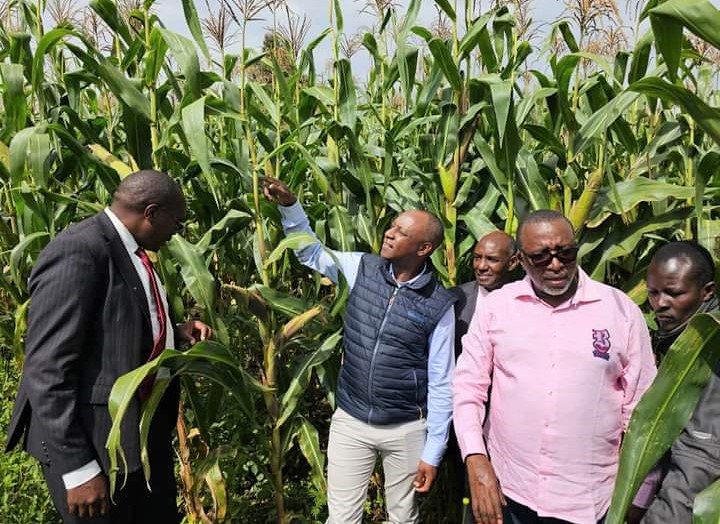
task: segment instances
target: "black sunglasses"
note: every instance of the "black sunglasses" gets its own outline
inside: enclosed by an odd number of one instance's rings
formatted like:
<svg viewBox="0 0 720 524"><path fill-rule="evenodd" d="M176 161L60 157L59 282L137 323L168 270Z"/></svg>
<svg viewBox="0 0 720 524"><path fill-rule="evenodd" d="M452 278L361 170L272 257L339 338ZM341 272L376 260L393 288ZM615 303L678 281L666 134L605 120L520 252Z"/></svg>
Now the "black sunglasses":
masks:
<svg viewBox="0 0 720 524"><path fill-rule="evenodd" d="M576 246L569 246L554 250L546 249L540 252L530 254L522 250L523 255L536 267L545 267L551 264L553 258L557 258L562 264L569 264L576 261L579 248Z"/></svg>

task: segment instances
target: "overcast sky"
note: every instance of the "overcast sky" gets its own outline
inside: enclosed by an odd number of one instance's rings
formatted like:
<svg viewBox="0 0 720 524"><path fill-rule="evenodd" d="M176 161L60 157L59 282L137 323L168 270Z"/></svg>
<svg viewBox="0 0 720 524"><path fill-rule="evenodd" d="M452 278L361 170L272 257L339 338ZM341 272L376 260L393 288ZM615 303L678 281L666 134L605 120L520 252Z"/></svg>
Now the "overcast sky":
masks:
<svg viewBox="0 0 720 524"><path fill-rule="evenodd" d="M536 46L542 44L542 38L551 24L566 16L566 2L579 0L530 0L530 14L535 32L538 36L534 42ZM330 26L329 11L330 0L286 0L287 5L296 13L307 16L311 24L307 42ZM362 10L370 0L339 0L344 14L345 30L346 35L361 34L377 22L371 14ZM165 26L172 30L190 37L180 0L157 0L153 7ZM264 19L250 23L247 36L247 46L259 49L268 27L272 25L271 15L267 11L260 15ZM422 4L417 24L430 28L437 17L437 9L433 0L421 0ZM320 73L325 70L331 58L330 38L328 38L315 50L316 66ZM634 22L634 9L639 0L616 0L624 25L631 26ZM370 65L368 53L362 48L352 59L354 75L364 77ZM195 0L195 4L202 19L208 15L206 3L216 10L223 0ZM408 0L395 0L399 19L404 15ZM476 0L483 12L496 2L491 0ZM87 0L75 0L79 6L87 4ZM231 4L243 2L247 0L228 0ZM239 46L229 49L229 52L239 52ZM720 0L711 0L716 6L720 6ZM464 0L457 0L460 6L464 6ZM534 62L531 55L530 63Z"/></svg>
<svg viewBox="0 0 720 524"><path fill-rule="evenodd" d="M307 15L311 23L308 41L330 26L329 11L329 0L287 0L288 5L293 12ZM340 0L344 16L344 32L349 35L362 32L376 22L371 14L362 12L367 0ZM158 0L154 5L156 12L168 28L183 34L189 35L180 0ZM565 6L564 0L532 0L532 18L535 23L540 24L556 21L562 17ZM247 37L247 46L259 48L264 34L273 21L267 11L263 16L264 20L251 23ZM434 0L422 0L422 4L417 24L429 27L437 17ZM363 49L352 58L354 75L364 76L369 66L369 57ZM319 71L324 69L331 56L331 49L328 38L315 52L316 63ZM208 15L204 0L195 0L201 18ZM399 17L404 15L408 0L397 0ZM480 0L479 4L484 12L491 4L491 0ZM218 6L222 0L208 0L211 7ZM624 0L620 0L621 8L624 16ZM458 4L463 5L462 0Z"/></svg>

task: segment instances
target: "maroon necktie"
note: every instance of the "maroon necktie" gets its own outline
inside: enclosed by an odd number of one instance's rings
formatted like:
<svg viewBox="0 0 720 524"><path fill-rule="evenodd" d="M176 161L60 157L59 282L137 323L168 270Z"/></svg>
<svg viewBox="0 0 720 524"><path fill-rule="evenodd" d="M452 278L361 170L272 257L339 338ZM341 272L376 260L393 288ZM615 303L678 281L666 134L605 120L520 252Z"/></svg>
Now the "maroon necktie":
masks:
<svg viewBox="0 0 720 524"><path fill-rule="evenodd" d="M140 259L149 277L151 292L156 308L157 318L159 329L158 337L154 341L152 351L148 358L148 362L154 359L165 349L166 339L166 315L152 263L144 249L138 248L135 252ZM154 375L149 375L143 382L140 387L139 391L141 399L147 399L151 393L155 378Z"/></svg>

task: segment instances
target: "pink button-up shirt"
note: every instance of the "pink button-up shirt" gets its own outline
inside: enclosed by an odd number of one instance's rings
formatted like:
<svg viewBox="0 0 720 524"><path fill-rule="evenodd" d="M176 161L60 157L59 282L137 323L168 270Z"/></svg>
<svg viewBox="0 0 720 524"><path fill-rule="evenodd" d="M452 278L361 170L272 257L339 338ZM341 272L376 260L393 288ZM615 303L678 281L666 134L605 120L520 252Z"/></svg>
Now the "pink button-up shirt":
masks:
<svg viewBox="0 0 720 524"><path fill-rule="evenodd" d="M621 438L634 407L655 376L656 370L648 331L641 311L625 294L609 286L595 282L579 269L579 283L575 296L554 309L537 297L528 278L507 285L480 300L467 334L462 339L463 351L458 361L454 378L454 425L462 455L488 454L505 495L545 516L581 523L595 524L607 511L617 470ZM483 431L489 389L492 383L490 405L484 436Z"/></svg>

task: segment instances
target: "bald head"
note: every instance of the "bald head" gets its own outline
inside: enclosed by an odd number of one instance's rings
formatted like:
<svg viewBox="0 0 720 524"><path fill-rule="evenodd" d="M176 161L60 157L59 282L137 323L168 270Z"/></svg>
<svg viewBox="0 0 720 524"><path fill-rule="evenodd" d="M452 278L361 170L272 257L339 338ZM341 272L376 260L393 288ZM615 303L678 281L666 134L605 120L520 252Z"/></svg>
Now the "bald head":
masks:
<svg viewBox="0 0 720 524"><path fill-rule="evenodd" d="M152 170L142 170L129 175L123 179L113 195L113 206L119 206L126 210L141 213L152 203L162 207L178 207L184 205L184 197L181 189L177 182L165 173Z"/></svg>
<svg viewBox="0 0 720 524"><path fill-rule="evenodd" d="M442 243L444 234L444 228L441 221L433 214L424 210L411 210L402 214L409 214L413 217L417 224L419 229L423 232L424 239L432 244L434 250Z"/></svg>
<svg viewBox="0 0 720 524"><path fill-rule="evenodd" d="M181 229L185 216L185 204L181 187L168 175L159 171L143 170L130 175L123 180L114 193L111 209L133 236L140 247L156 251L162 247L173 235Z"/></svg>
<svg viewBox="0 0 720 524"><path fill-rule="evenodd" d="M479 239L476 245L483 245L492 244L498 247L507 253L508 257L509 256L517 251L516 242L512 237L503 231L497 230L498 231L493 231L485 235Z"/></svg>
<svg viewBox="0 0 720 524"><path fill-rule="evenodd" d="M501 231L493 231L480 238L473 249L473 269L477 284L489 291L500 288L512 279L512 274L518 265L517 251L515 241L508 235Z"/></svg>
<svg viewBox="0 0 720 524"><path fill-rule="evenodd" d="M391 262L412 267L421 265L443 241L443 227L441 221L431 213L423 210L411 210L402 213L393 221L390 228L385 232L380 255Z"/></svg>

